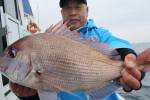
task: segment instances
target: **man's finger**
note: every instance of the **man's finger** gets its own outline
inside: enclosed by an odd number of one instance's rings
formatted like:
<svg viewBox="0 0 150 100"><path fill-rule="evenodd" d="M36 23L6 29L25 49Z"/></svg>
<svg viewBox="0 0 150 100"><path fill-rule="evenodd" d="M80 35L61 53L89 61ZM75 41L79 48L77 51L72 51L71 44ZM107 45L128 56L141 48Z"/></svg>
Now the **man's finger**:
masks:
<svg viewBox="0 0 150 100"><path fill-rule="evenodd" d="M130 69L126 68L125 70L131 75L133 75L131 76L137 79L137 80L141 80L141 73L138 69L134 68L136 69Z"/></svg>
<svg viewBox="0 0 150 100"><path fill-rule="evenodd" d="M125 69L120 73L122 74L122 78L124 83L127 87L130 87L134 89L138 89L140 86L140 84L139 79L138 81L135 77L131 76Z"/></svg>
<svg viewBox="0 0 150 100"><path fill-rule="evenodd" d="M133 90L131 88L127 87L127 86L124 81L123 78L120 78L120 83L122 84L123 88L124 91L127 92L131 92Z"/></svg>
<svg viewBox="0 0 150 100"><path fill-rule="evenodd" d="M126 68L132 69L136 67L137 66L136 61L136 56L132 54L128 54L125 58L124 64Z"/></svg>

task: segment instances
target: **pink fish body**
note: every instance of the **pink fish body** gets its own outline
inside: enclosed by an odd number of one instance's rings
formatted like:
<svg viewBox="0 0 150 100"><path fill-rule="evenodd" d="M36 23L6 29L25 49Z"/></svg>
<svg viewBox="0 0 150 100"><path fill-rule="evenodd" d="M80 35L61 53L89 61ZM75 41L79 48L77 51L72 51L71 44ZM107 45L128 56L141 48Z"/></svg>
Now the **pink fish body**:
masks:
<svg viewBox="0 0 150 100"><path fill-rule="evenodd" d="M122 62L120 61L112 60L95 49L90 47L90 46L84 44L73 40L64 36L58 35L53 35L47 34L43 33L45 34L39 34L22 38L10 46L6 49L4 54L0 61L0 65L2 73L12 81L22 85L36 89L43 90L47 90L56 91L60 89L61 89L69 91L76 90L80 89L87 90L94 88L100 87L106 82L110 80L112 80L120 76L120 72L122 68Z"/></svg>

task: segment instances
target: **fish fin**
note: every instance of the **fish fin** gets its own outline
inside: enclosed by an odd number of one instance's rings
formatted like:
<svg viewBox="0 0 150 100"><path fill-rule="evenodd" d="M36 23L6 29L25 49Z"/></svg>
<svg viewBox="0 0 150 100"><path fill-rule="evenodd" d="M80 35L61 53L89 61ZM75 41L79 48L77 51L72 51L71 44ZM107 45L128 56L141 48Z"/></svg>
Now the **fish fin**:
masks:
<svg viewBox="0 0 150 100"><path fill-rule="evenodd" d="M120 60L121 58L118 52L115 48L111 47L108 45L104 43L102 43L95 41L96 42L89 40L91 39L83 39L85 38L81 39L81 38L75 39L76 38L78 37L76 36L75 38L73 37L72 39L79 42L84 44L98 51L99 52L100 52L105 55L112 59L116 60Z"/></svg>
<svg viewBox="0 0 150 100"><path fill-rule="evenodd" d="M47 91L42 90L38 90L38 93L40 100L58 100L57 97L57 92Z"/></svg>
<svg viewBox="0 0 150 100"><path fill-rule="evenodd" d="M67 26L67 22L64 23L62 19L61 21L60 21L54 25L52 25L44 32L49 35L53 35L66 36L71 33L73 32L71 31L70 30Z"/></svg>
<svg viewBox="0 0 150 100"><path fill-rule="evenodd" d="M121 86L118 82L114 81L109 81L111 82L108 82L105 84L100 88L91 90L86 93L89 95L90 100L100 100L109 95L110 95L115 91L121 87Z"/></svg>
<svg viewBox="0 0 150 100"><path fill-rule="evenodd" d="M86 40L86 41L90 47L91 47L104 54L105 56L106 54L109 58L116 59L120 59L121 58L118 52L115 48L113 48L108 45L104 43L96 42L94 42L90 40ZM88 41L90 42L87 42Z"/></svg>
<svg viewBox="0 0 150 100"><path fill-rule="evenodd" d="M144 67L143 71L146 72L150 72L150 66L148 65L144 65Z"/></svg>
<svg viewBox="0 0 150 100"><path fill-rule="evenodd" d="M92 39L88 39L82 38L81 39L80 34L76 29L75 31L71 31L66 25L68 22L63 23L62 19L61 21L60 21L55 25L52 27L50 27L50 32L48 32L48 34L53 35L63 36L67 38L71 38L70 39L84 44L88 46L97 50L105 55L106 55L110 58L119 60L117 59L121 59L121 56L120 58L119 54L115 48L113 48L104 43L102 43L95 41L96 42L92 41L90 40Z"/></svg>
<svg viewBox="0 0 150 100"><path fill-rule="evenodd" d="M79 42L92 48L104 54L105 56L106 54L109 58L113 59L120 60L121 58L118 52L115 48L111 47L105 43L101 43L96 41L91 41L91 39L87 38L82 38L80 37L80 33L76 31L68 31L64 32L63 36L64 36L71 39L72 40Z"/></svg>
<svg viewBox="0 0 150 100"><path fill-rule="evenodd" d="M76 40L80 39L80 33L76 31L71 31L67 26L68 21L64 22L62 20L60 21L54 25L51 25L45 32L45 34L52 35L64 36L74 40Z"/></svg>
<svg viewBox="0 0 150 100"><path fill-rule="evenodd" d="M142 71L146 72L150 72L150 61L146 61L140 66L142 67Z"/></svg>
<svg viewBox="0 0 150 100"><path fill-rule="evenodd" d="M118 52L115 48L111 47L105 43L101 43L97 41L92 41L91 39L87 38L82 38L80 37L80 33L76 31L71 31L67 30L69 31L64 32L63 36L64 36L71 39L72 40L79 42L88 46L94 49L95 49L100 52L104 54L105 55L106 55L110 58L118 60L122 59L121 58Z"/></svg>

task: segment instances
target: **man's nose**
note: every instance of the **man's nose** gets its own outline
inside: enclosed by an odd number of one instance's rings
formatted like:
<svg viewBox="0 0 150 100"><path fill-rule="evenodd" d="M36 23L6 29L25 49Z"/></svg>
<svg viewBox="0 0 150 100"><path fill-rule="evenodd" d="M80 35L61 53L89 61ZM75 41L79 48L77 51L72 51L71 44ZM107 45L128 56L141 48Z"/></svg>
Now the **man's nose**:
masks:
<svg viewBox="0 0 150 100"><path fill-rule="evenodd" d="M70 11L70 15L76 15L77 13L78 12L74 9L71 9Z"/></svg>

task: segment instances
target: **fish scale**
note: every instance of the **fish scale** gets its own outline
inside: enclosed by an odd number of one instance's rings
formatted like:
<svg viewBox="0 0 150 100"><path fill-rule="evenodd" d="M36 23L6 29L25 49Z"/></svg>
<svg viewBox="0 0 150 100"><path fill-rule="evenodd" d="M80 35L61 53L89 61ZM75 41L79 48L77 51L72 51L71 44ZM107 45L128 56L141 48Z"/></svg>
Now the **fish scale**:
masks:
<svg viewBox="0 0 150 100"><path fill-rule="evenodd" d="M71 57L67 57L65 58L64 56L60 57L61 56L57 57L56 56L54 53L55 56L51 55L49 55L50 57L49 58L50 58L49 61L50 64L48 65L52 64L55 65L59 65L57 66L62 65L60 66L64 65L63 66L64 71L66 69L70 70L71 72L76 70L76 69L80 69L83 73L85 69L87 72L88 70L89 74L90 74L94 73L91 71L95 70L93 71L97 72L97 67L96 69L94 65L94 68L93 65L89 63L86 64L82 63L84 60L83 61L79 61L75 58L76 59L68 59ZM43 58L38 57L36 58L39 58L39 61L44 61L40 63L42 64L46 64L44 62L47 60L48 60L48 56L47 58L46 56L47 59L46 59L40 60ZM81 66L79 67L77 68L77 66ZM87 67L90 66L92 67ZM74 72L77 73L79 72Z"/></svg>
<svg viewBox="0 0 150 100"><path fill-rule="evenodd" d="M49 72L54 73L55 76L60 75L58 82L63 80L66 84L63 85L68 85L67 87L71 85L68 84L66 83L68 80L68 82L72 83L73 79L77 79L79 83L81 81L87 84L84 85L92 83L96 85L100 81L102 81L103 77L97 77L99 76L103 76L104 73L100 73L100 66L92 65L95 63L92 63L99 60L97 59L95 59L98 54L93 50L94 51L92 52L89 50L91 53L91 56L90 53L85 51L84 52L84 53L80 51L82 50L77 48L79 47L80 48L83 46L81 45L77 45L76 48L78 49L74 49L74 48L74 45L68 43L68 41L67 41L67 46L62 46L62 45L61 41L56 41L58 42L53 43L55 42L41 43L44 44L48 45L46 46L42 46L47 48L42 48L42 49L45 49L40 51L46 51L46 49L48 49L47 51L50 53L44 53L47 55L46 59L40 58L41 57L36 56L37 59L36 60L39 58L39 60L39 61L44 60L44 61L47 60L49 61L49 63L55 65L57 68L57 64L59 66L58 68L50 69L53 70ZM110 68L113 64L112 63L110 64L107 62L106 64L106 60L109 60L104 57L104 59L101 59L101 63L99 65L105 66L104 67L109 65ZM50 41L55 41L58 39L53 39ZM36 41L37 44L39 40L37 38ZM56 36L55 38L61 38ZM62 44L65 44L66 42L64 41L63 41L64 43ZM105 71L107 71L108 70L104 70L105 68L102 69ZM62 38L58 40L63 40ZM73 54L76 53L76 56ZM94 57L90 57L94 55ZM100 59L101 55L100 57L97 57ZM102 63L104 60L104 64ZM68 46L69 48L66 47ZM69 49L72 48L73 48L73 49ZM43 63L42 61L41 64ZM94 81L95 78L95 83ZM44 42L44 40L42 41ZM46 47L50 47L48 48ZM51 49L52 47L52 51ZM67 50L67 54L66 52ZM96 54L94 54L95 52ZM48 65L50 64L46 64ZM42 64L41 66L43 66ZM55 79L54 81L56 81ZM65 87L67 86L63 86ZM86 58L88 59L85 59ZM78 60L79 59L81 60ZM75 63L72 63L73 62ZM66 78L67 77L69 78ZM105 77L104 78L105 80ZM62 77L62 80L61 79ZM91 80L92 79L94 80ZM93 53L93 55L92 54Z"/></svg>

